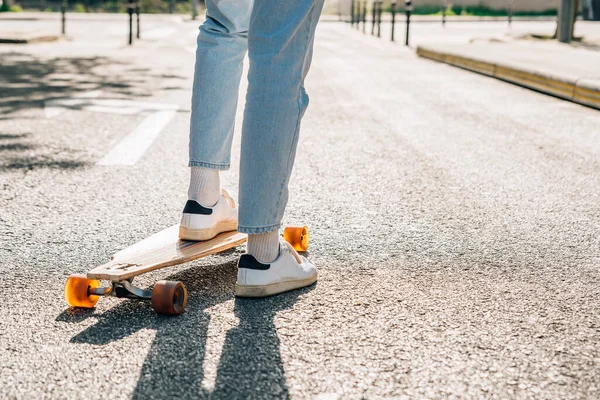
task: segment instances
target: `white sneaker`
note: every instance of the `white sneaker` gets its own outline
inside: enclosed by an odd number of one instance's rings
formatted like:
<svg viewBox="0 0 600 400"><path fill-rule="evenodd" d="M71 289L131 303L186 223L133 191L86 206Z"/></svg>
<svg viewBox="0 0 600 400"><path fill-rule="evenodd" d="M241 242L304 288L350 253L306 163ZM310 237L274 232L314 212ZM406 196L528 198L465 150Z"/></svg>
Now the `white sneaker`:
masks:
<svg viewBox="0 0 600 400"><path fill-rule="evenodd" d="M260 262L253 256L249 254L242 255L238 263L238 275L236 285L236 295L240 297L264 297L308 286L317 281L317 270L315 265L307 259L299 255L288 242L280 241L280 253L277 259L273 262L269 264L264 264Z"/></svg>
<svg viewBox="0 0 600 400"><path fill-rule="evenodd" d="M220 233L237 230L238 221L238 211L234 201L223 189L219 200L213 207L209 208L205 207L193 200L188 200L184 208L179 230L179 238L184 240L197 241L201 241L210 240Z"/></svg>

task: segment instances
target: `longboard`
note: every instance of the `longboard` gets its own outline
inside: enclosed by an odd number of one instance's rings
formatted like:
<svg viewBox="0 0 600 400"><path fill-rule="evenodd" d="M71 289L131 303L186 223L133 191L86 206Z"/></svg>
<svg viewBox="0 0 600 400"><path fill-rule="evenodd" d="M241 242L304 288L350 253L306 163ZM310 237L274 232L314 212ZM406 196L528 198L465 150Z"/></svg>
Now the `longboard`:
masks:
<svg viewBox="0 0 600 400"><path fill-rule="evenodd" d="M129 279L147 272L188 262L224 251L245 243L247 239L247 235L235 231L223 233L208 241L190 241L180 240L178 236L179 225L174 225L114 254L110 262L96 267L87 273L87 279L109 280L114 282Z"/></svg>
<svg viewBox="0 0 600 400"><path fill-rule="evenodd" d="M109 262L92 269L86 274L78 274L69 276L65 285L65 299L71 307L94 308L100 296L114 295L121 297L151 300L153 309L159 313L173 315L182 314L187 302L187 290L182 282L158 280L152 290L135 287L132 282L136 276L152 271L188 262L233 248L246 242L248 235L234 231L223 233L208 241L190 241L180 240L178 236L179 225L174 225L114 254ZM300 251L307 251L309 234L307 227L285 227L284 238ZM110 281L110 286L101 286L100 280Z"/></svg>

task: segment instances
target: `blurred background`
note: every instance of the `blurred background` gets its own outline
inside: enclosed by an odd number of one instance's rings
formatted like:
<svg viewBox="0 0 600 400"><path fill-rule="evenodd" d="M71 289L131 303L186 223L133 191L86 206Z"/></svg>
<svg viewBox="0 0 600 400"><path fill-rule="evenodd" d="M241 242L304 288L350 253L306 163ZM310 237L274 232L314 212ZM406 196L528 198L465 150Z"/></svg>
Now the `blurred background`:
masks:
<svg viewBox="0 0 600 400"><path fill-rule="evenodd" d="M560 5L558 0L458 0L454 1L424 0L414 0L412 3L414 15L441 15L444 11L445 15L480 16L506 16L510 13L516 16L556 16ZM66 5L66 10L74 12L126 12L127 2L111 0L106 1L100 0L70 1L52 0L1 0L0 5L0 11L39 11L56 12ZM201 8L204 2L198 0L190 1L172 0L140 0L139 4L142 12L147 13L169 13L186 14L191 13L195 6ZM327 0L324 9L324 14L348 16L351 14L352 0ZM577 0L575 6L581 14L584 19L597 20L600 6L597 0ZM391 1L383 7L385 11L389 12ZM366 3L372 4L372 0Z"/></svg>
<svg viewBox="0 0 600 400"><path fill-rule="evenodd" d="M457 0L453 1L425 0L414 0L412 3L414 15L440 15L444 13L449 16L459 15L466 16L506 16L510 13L516 16L556 16L560 7L560 2L556 0ZM126 12L128 2L111 0L104 1L100 0L64 1L58 0L1 0L0 5L0 11L40 11L55 12L66 6L67 11L78 12ZM140 0L139 5L142 13L163 13L190 14L194 7L202 8L203 4L201 0ZM327 0L324 9L324 14L331 15L339 15L347 17L351 14L352 0ZM584 19L598 19L598 0L577 0L575 6L581 14ZM388 13L392 3L387 1L383 9ZM366 3L373 4L372 0Z"/></svg>

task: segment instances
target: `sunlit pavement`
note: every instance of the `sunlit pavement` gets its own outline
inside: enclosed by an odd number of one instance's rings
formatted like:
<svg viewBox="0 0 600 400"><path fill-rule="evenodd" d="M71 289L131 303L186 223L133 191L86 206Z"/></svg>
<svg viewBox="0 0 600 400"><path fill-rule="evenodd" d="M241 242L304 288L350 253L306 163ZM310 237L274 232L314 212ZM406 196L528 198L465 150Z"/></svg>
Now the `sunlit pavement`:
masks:
<svg viewBox="0 0 600 400"><path fill-rule="evenodd" d="M238 300L233 297L236 261L243 249L144 276L137 283L148 286L159 279L183 280L190 291L189 307L180 318L157 317L148 303L106 298L93 310L70 310L63 300L64 279L107 261L112 253L178 221L186 194L189 105L197 23L156 18L143 24L142 39L128 48L124 21L72 21L70 39L50 44L0 47L0 277L0 398L322 398L598 398L600 331L598 320L600 287L600 112L425 59L400 46L351 30L347 25L330 22L319 26L313 66L306 84L312 101L303 123L285 224L307 224L311 230L310 256L320 268L319 282L311 288L262 300ZM174 110L148 148L126 165L96 165L158 110ZM223 175L223 185L237 195L239 131L231 171Z"/></svg>

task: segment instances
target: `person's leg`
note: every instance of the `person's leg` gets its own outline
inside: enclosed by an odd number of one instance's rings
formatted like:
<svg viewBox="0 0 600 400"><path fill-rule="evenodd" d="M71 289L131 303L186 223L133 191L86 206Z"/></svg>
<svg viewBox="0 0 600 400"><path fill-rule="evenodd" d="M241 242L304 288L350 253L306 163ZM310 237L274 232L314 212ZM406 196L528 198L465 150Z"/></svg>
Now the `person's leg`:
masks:
<svg viewBox="0 0 600 400"><path fill-rule="evenodd" d="M247 45L248 26L252 7L252 0L238 0L234 1L218 0L206 0L207 10L206 19L200 27L197 43L196 60L192 95L189 158L189 166L206 168L216 170L225 170L229 168L231 148L238 97L239 87Z"/></svg>
<svg viewBox="0 0 600 400"><path fill-rule="evenodd" d="M308 104L308 97L304 88L304 80L310 65L315 28L323 5L323 0L297 0L291 1L269 0L256 0L251 16L248 41L250 65L248 90L243 125L240 170L239 231L251 234L267 233L279 229L288 198L288 184L294 161L301 119Z"/></svg>
<svg viewBox="0 0 600 400"><path fill-rule="evenodd" d="M207 12L206 19L200 28L198 37L192 99L189 152L190 180L188 191L188 202L185 207L180 230L180 238L191 240L206 240L225 230L231 230L237 228L237 215L233 215L230 199L221 194L219 171L229 169L231 148L240 81L243 68L242 64L247 50L247 35L253 0L206 0Z"/></svg>
<svg viewBox="0 0 600 400"><path fill-rule="evenodd" d="M238 231L248 233L247 253L240 258L236 292L237 296L262 297L310 285L317 280L316 267L305 258L298 255L289 244L279 241L278 232L288 199L288 184L294 161L301 119L308 105L308 97L304 88L304 80L310 65L315 30L324 0L256 0L250 21L249 36L249 54L250 62L249 81L242 135L242 150L240 168L240 214Z"/></svg>

